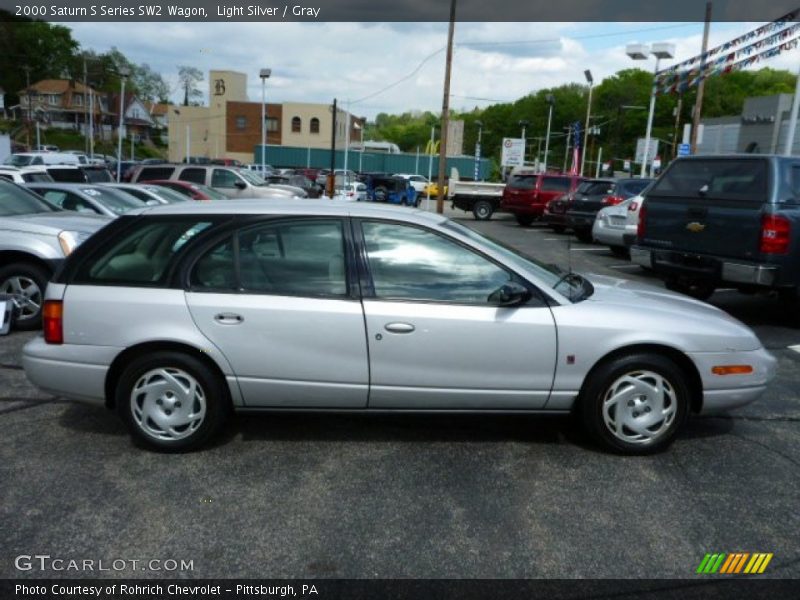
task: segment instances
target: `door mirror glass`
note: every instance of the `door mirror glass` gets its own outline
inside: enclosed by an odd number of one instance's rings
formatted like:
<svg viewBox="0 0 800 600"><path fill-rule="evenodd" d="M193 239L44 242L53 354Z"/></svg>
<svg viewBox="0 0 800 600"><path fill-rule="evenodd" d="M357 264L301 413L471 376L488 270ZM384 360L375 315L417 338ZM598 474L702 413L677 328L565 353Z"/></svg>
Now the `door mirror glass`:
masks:
<svg viewBox="0 0 800 600"><path fill-rule="evenodd" d="M494 304L500 306L518 306L530 299L531 295L530 291L519 283L510 281L498 288L489 295L487 299L490 304Z"/></svg>

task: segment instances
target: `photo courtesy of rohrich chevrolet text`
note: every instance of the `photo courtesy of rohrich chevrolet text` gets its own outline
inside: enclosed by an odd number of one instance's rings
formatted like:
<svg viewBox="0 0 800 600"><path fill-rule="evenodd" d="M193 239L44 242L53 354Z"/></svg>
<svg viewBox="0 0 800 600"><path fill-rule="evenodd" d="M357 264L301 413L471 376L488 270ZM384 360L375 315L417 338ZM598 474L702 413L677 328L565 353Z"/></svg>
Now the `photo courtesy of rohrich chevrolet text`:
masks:
<svg viewBox="0 0 800 600"><path fill-rule="evenodd" d="M800 1L672 0L539 1L181 0L130 2L0 0L0 599L370 599L784 598L800 584L800 134Z"/></svg>

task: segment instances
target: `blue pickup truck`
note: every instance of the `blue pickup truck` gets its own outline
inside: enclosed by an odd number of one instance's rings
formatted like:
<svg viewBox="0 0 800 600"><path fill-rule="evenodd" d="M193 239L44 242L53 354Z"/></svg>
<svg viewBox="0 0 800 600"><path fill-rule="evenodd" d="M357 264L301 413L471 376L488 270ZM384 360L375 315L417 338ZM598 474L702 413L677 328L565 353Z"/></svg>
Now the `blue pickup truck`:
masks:
<svg viewBox="0 0 800 600"><path fill-rule="evenodd" d="M368 174L365 178L364 182L367 187L367 197L369 201L414 206L418 206L418 196L416 190L405 177L386 174Z"/></svg>

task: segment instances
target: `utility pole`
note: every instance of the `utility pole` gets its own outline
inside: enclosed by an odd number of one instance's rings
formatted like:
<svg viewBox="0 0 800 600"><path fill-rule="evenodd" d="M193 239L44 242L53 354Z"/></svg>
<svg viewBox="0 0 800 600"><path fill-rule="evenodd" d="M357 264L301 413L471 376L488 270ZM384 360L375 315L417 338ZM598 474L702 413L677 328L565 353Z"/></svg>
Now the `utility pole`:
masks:
<svg viewBox="0 0 800 600"><path fill-rule="evenodd" d="M438 178L438 194L436 212L441 215L444 211L446 160L447 138L449 118L449 103L451 71L452 63L454 30L456 7L456 0L451 0L446 59L445 79L444 83L440 138L440 142Z"/></svg>
<svg viewBox="0 0 800 600"><path fill-rule="evenodd" d="M331 155L330 162L331 160L330 172L328 182L328 189L330 198L333 198L335 191L335 164L337 116L337 99L334 98L332 110L332 130L331 151Z"/></svg>
<svg viewBox="0 0 800 600"><path fill-rule="evenodd" d="M694 109L692 130L691 131L691 154L696 154L698 131L700 123L703 99L705 78L702 78L698 85L696 100ZM700 72L702 74L705 67L709 33L712 10L712 3L710 0L706 5L704 30L701 55Z"/></svg>
<svg viewBox="0 0 800 600"><path fill-rule="evenodd" d="M673 147L672 158L675 159L677 155L677 149L678 145L677 138L680 125L681 112L682 108L682 98L683 94L681 93L678 98L677 105L675 111L675 122L673 134Z"/></svg>
<svg viewBox="0 0 800 600"><path fill-rule="evenodd" d="M88 117L89 113L89 104L87 96L88 88L87 61L84 55L83 60L83 83L84 89L83 94L84 116L85 146L85 153L89 154L89 121Z"/></svg>

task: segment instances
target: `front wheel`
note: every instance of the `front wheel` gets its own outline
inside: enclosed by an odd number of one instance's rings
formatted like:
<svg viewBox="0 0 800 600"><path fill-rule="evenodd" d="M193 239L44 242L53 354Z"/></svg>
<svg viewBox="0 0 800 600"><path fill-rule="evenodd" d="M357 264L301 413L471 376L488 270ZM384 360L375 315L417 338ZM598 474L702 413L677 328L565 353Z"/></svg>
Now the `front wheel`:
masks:
<svg viewBox="0 0 800 600"><path fill-rule="evenodd" d="M492 205L490 201L484 200L478 200L473 207L473 214L476 220L490 220L494 210Z"/></svg>
<svg viewBox="0 0 800 600"><path fill-rule="evenodd" d="M517 223L521 226L525 226L526 227L531 225L534 221L534 217L529 215L516 215L516 219Z"/></svg>
<svg viewBox="0 0 800 600"><path fill-rule="evenodd" d="M687 415L689 403L689 390L685 383L686 375L671 359L653 354L632 354L618 358L599 366L588 377L581 392L578 406L585 430L604 448L623 454L634 455L652 454L663 450L673 442Z"/></svg>
<svg viewBox="0 0 800 600"><path fill-rule="evenodd" d="M213 374L206 364L191 355L177 352L156 352L132 360L123 371L116 388L116 405L119 413L135 440L152 449L171 452L190 450L202 446L216 434L224 423L230 408L228 391L222 378Z"/></svg>
<svg viewBox="0 0 800 600"><path fill-rule="evenodd" d="M33 330L41 327L42 317L41 311L46 287L50 274L43 268L31 263L17 263L0 268L0 294L6 294L10 295L15 306L17 315L14 321L14 328L21 330Z"/></svg>

